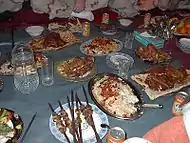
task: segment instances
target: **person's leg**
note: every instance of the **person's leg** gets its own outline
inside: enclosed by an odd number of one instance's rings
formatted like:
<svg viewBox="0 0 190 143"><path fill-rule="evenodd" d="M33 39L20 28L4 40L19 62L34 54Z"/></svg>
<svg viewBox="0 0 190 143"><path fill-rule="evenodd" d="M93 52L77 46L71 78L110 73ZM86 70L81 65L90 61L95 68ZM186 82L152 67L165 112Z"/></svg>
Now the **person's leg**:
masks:
<svg viewBox="0 0 190 143"><path fill-rule="evenodd" d="M85 6L85 1L87 0L76 0L76 2L75 6L73 10L75 12L80 12L84 10Z"/></svg>

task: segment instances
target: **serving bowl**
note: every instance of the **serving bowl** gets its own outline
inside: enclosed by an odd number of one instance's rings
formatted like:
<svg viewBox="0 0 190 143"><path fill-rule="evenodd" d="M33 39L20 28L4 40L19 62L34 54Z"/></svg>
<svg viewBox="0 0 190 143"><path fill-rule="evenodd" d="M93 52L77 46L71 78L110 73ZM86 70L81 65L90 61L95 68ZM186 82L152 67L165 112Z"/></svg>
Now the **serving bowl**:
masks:
<svg viewBox="0 0 190 143"><path fill-rule="evenodd" d="M40 36L44 30L44 27L40 26L30 26L26 28L25 31L31 36Z"/></svg>

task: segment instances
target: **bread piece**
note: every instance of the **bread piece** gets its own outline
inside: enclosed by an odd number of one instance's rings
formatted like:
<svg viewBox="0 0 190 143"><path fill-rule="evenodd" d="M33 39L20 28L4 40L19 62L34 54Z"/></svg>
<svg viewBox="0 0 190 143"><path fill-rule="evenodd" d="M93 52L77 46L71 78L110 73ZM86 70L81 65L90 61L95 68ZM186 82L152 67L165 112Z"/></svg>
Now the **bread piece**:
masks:
<svg viewBox="0 0 190 143"><path fill-rule="evenodd" d="M155 91L149 88L148 84L145 83L145 81L148 75L148 73L144 74L140 74L134 75L131 77L131 79L138 83L140 85L144 87L144 90L150 99L153 100L157 99L158 97L166 95L180 90L181 89L190 85L190 70L186 70L188 74L188 76L182 83L178 84L175 85L174 88L169 89L164 91Z"/></svg>

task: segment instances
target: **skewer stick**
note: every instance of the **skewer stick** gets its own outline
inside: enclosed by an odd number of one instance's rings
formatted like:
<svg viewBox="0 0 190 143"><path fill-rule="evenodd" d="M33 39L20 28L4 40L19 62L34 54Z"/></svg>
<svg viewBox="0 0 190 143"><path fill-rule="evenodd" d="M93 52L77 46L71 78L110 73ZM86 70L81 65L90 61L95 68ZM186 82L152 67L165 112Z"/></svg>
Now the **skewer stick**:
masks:
<svg viewBox="0 0 190 143"><path fill-rule="evenodd" d="M72 115L72 111L69 98L67 95L67 100L70 111L71 116L72 120L72 128L73 130L71 134L73 135L73 137L74 143L78 143L77 142L75 131L76 127L75 129L75 122ZM73 91L71 91L71 96L73 93Z"/></svg>
<svg viewBox="0 0 190 143"><path fill-rule="evenodd" d="M49 102L48 104L51 110L54 115L52 116L56 115L55 114L59 116L54 110L51 104ZM67 132L63 132L64 135L68 143L71 143L66 133Z"/></svg>
<svg viewBox="0 0 190 143"><path fill-rule="evenodd" d="M77 92L75 93L76 105L76 109L78 113L77 114L77 119L79 126L79 132L80 138L80 142L83 143L83 139L82 134L81 124L80 120L81 120L80 116L80 112L79 105L77 97Z"/></svg>
<svg viewBox="0 0 190 143"><path fill-rule="evenodd" d="M99 135L96 130L96 129L92 115L90 115L90 120L91 120L90 124L93 129L93 131L94 131L97 142L98 143L102 143L102 141L99 136ZM87 94L85 90L84 85L82 86L84 94L86 101L87 105L91 107L89 104ZM79 99L79 98L78 97L78 99Z"/></svg>

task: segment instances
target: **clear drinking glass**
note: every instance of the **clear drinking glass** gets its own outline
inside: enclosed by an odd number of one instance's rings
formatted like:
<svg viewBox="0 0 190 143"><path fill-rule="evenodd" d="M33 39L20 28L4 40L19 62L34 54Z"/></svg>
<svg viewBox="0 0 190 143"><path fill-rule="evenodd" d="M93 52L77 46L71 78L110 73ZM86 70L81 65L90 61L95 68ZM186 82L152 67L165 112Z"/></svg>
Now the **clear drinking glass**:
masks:
<svg viewBox="0 0 190 143"><path fill-rule="evenodd" d="M54 63L53 65L53 60L50 58L46 58L46 60L43 65L41 69L41 82L43 86L50 86L54 83L53 70L54 66L53 68Z"/></svg>
<svg viewBox="0 0 190 143"><path fill-rule="evenodd" d="M124 44L124 48L128 49L132 49L133 48L134 34L133 32L126 32L125 37Z"/></svg>
<svg viewBox="0 0 190 143"><path fill-rule="evenodd" d="M119 62L118 71L118 75L123 78L127 78L128 77L128 73L131 66L131 62L127 60L122 60L120 61Z"/></svg>

